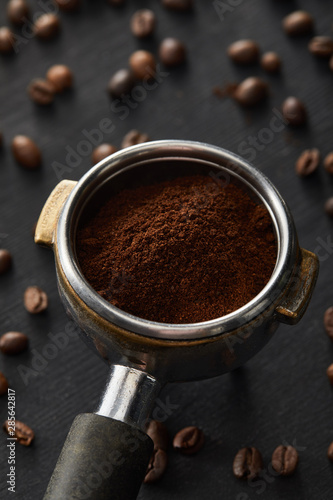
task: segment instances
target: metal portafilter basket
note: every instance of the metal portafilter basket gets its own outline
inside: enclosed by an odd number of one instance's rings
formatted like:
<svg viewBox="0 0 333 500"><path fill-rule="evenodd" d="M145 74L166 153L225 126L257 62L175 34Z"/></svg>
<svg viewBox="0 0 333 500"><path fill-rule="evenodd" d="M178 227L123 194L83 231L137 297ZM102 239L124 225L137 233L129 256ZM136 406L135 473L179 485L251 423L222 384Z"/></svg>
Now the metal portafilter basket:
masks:
<svg viewBox="0 0 333 500"><path fill-rule="evenodd" d="M201 143L181 141L157 141L138 145L118 152L97 164L78 182L64 180L57 185L46 202L39 219L35 235L35 242L54 249L59 291L66 310L82 330L82 337L110 366L110 377L97 413L77 415L67 438L44 498L50 500L94 499L131 500L136 498L152 452L153 443L143 430L160 389L168 382L199 380L220 375L241 366L261 350L272 337L281 322L292 325L300 320L309 302L318 274L318 259L314 254L299 247L296 231L289 209L270 181L260 172L241 158L222 149ZM232 182L242 186L254 200L266 207L272 219L277 243L277 257L275 269L268 283L258 295L243 307L223 317L200 323L186 324L167 324L149 321L124 312L106 301L90 286L80 271L75 251L76 231L87 215L109 197L123 189L193 174L205 174L226 183Z"/></svg>

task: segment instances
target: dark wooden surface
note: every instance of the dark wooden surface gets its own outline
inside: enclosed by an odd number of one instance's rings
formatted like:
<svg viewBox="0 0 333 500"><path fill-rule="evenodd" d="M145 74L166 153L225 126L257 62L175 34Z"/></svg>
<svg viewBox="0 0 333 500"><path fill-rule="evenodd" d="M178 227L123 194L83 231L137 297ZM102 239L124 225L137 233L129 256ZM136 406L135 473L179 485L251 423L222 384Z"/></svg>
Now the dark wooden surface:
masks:
<svg viewBox="0 0 333 500"><path fill-rule="evenodd" d="M331 0L303 1L245 0L225 14L225 21L219 18L211 1L195 0L195 10L189 15L167 12L155 1L127 1L126 8L114 9L101 0L87 1L78 15L61 14L62 33L55 41L45 42L30 39L21 44L18 56L0 58L0 95L1 125L6 143L0 154L1 247L9 248L14 257L14 269L0 279L1 331L18 330L26 332L30 340L30 351L14 358L0 356L0 367L16 391L18 419L27 423L35 430L36 438L30 449L17 445L17 470L16 499L34 500L41 499L70 425L77 413L95 410L107 376L107 367L76 338L69 340L68 345L25 383L18 370L19 364L30 368L35 353L41 354L50 341L48 334L63 332L68 321L58 296L52 252L34 246L31 231L46 198L58 181L52 165L55 160L64 164L67 144L75 148L82 138L82 130L96 128L102 118L111 118L116 128L103 139L119 146L124 134L134 127L148 133L152 139L178 138L205 141L238 152L242 142L269 126L274 111L287 95L297 95L306 102L310 117L308 127L298 131L282 130L273 134L270 142L256 152L253 163L273 181L290 206L295 219L301 245L312 251L332 233L332 221L323 213L323 203L333 192L333 183L323 169L309 179L297 179L293 164L304 147L316 146L325 154L332 150L333 74L329 72L326 62L316 60L307 51L307 39L289 40L281 30L281 17L299 6L315 14L317 34L330 34L333 20ZM333 492L333 470L326 457L326 450L333 437L333 397L325 372L333 357L332 345L325 334L322 319L324 310L333 304L332 287L333 260L332 251L322 251L321 273L311 305L302 322L296 327L281 326L272 342L245 367L222 378L166 387L160 398L177 406L167 420L171 435L185 425L196 424L205 431L206 445L197 456L183 457L171 452L168 471L160 483L142 488L139 500L162 499L198 500L203 498L234 500L262 499L330 500ZM184 40L188 48L188 61L185 67L172 71L125 119L110 110L110 101L105 90L109 78L115 70L125 66L131 52L140 47L157 51L158 43L164 36L176 36ZM234 479L231 468L234 455L240 447L252 445L261 449L268 470L272 451L283 441L296 444L300 451L300 462L296 475L290 478L273 478L269 471L260 490ZM31 78L44 75L48 67L55 63L67 63L75 73L75 89L57 98L52 108L41 109L31 103L25 92ZM229 100L219 100L212 95L212 88L252 74L262 75L271 83L271 96L266 104L250 112L245 112ZM237 68L226 58L225 49L230 42L247 37L256 39L264 50L277 50L284 60L281 76L267 77L259 68ZM17 134L27 134L37 141L43 152L43 168L37 172L26 172L15 163L10 152L10 140ZM157 35L150 41L141 42L131 37L128 20L136 7L152 6L158 17ZM26 286L36 284L47 290L50 301L48 312L35 318L23 309L22 296ZM14 498L6 489L7 457L6 438L3 433L0 444L0 498ZM91 167L90 158L86 157L66 177L77 180ZM6 420L6 396L0 400L0 421ZM5 1L1 1L0 24L6 24ZM30 0L36 11L42 10L37 2Z"/></svg>

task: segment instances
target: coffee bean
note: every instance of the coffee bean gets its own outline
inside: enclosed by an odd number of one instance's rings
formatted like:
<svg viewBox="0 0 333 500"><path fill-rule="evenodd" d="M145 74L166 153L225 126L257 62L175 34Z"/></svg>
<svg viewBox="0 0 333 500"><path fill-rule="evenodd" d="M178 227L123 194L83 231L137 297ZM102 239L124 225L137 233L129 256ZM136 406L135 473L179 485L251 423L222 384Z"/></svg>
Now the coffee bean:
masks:
<svg viewBox="0 0 333 500"><path fill-rule="evenodd" d="M8 381L4 374L0 371L0 396L6 394L7 394L9 385L8 382Z"/></svg>
<svg viewBox="0 0 333 500"><path fill-rule="evenodd" d="M9 251L5 249L0 249L0 275L4 274L6 272L11 268L12 262L12 257Z"/></svg>
<svg viewBox="0 0 333 500"><path fill-rule="evenodd" d="M325 206L325 212L331 217L333 217L333 197L331 197L326 201Z"/></svg>
<svg viewBox="0 0 333 500"><path fill-rule="evenodd" d="M117 151L117 148L111 144L105 143L98 145L93 151L92 156L92 161L93 165L97 164L98 163L107 157L111 155Z"/></svg>
<svg viewBox="0 0 333 500"><path fill-rule="evenodd" d="M330 58L333 54L333 40L331 37L327 36L318 36L313 38L310 42L308 47L309 47L310 52L316 56L322 58Z"/></svg>
<svg viewBox="0 0 333 500"><path fill-rule="evenodd" d="M15 39L13 33L6 27L0 27L0 53L7 54L14 51Z"/></svg>
<svg viewBox="0 0 333 500"><path fill-rule="evenodd" d="M22 26L26 21L29 18L30 12L29 6L25 0L10 0L7 5L7 15L9 20L14 24L18 26Z"/></svg>
<svg viewBox="0 0 333 500"><path fill-rule="evenodd" d="M170 67L174 66L178 66L184 62L186 58L186 52L185 45L179 40L175 38L165 38L161 43L159 49L159 57L163 64Z"/></svg>
<svg viewBox="0 0 333 500"><path fill-rule="evenodd" d="M156 70L156 62L155 58L153 54L147 51L143 50L138 50L131 55L129 60L129 64L136 78L141 80L154 78Z"/></svg>
<svg viewBox="0 0 333 500"><path fill-rule="evenodd" d="M306 150L301 154L296 163L296 173L300 176L304 177L308 176L312 174L316 171L319 166L320 160L320 153L318 149L314 148L312 149Z"/></svg>
<svg viewBox="0 0 333 500"><path fill-rule="evenodd" d="M332 386L333 384L333 364L331 364L327 369L326 373L330 383L331 383Z"/></svg>
<svg viewBox="0 0 333 500"><path fill-rule="evenodd" d="M330 461L333 462L333 442L332 442L329 447L327 452L327 456Z"/></svg>
<svg viewBox="0 0 333 500"><path fill-rule="evenodd" d="M147 435L151 438L154 444L154 450L163 449L161 450L167 451L169 442L169 438L167 429L165 425L161 422L153 420L149 422L148 427L146 431Z"/></svg>
<svg viewBox="0 0 333 500"><path fill-rule="evenodd" d="M12 437L16 437L18 442L22 445L29 446L32 442L34 438L34 433L32 429L28 426L22 422L17 420L15 422L15 427L14 436L12 436L13 426L13 422L8 420L3 423L3 428L6 433Z"/></svg>
<svg viewBox="0 0 333 500"><path fill-rule="evenodd" d="M36 286L30 286L25 290L24 295L24 305L27 311L32 314L38 314L46 310L48 306L48 298L46 293L40 288Z"/></svg>
<svg viewBox="0 0 333 500"><path fill-rule="evenodd" d="M148 135L144 133L142 133L136 130L130 130L124 137L122 141L121 146L122 149L135 145L147 142L150 140Z"/></svg>
<svg viewBox="0 0 333 500"><path fill-rule="evenodd" d="M51 83L53 87L54 92L59 93L71 87L73 83L73 76L72 72L68 66L64 65L54 65L48 70L46 75L47 81Z"/></svg>
<svg viewBox="0 0 333 500"><path fill-rule="evenodd" d="M38 147L33 140L26 136L18 135L13 139L12 144L12 152L17 162L22 166L28 169L34 169L40 166L41 162L41 153Z"/></svg>
<svg viewBox="0 0 333 500"><path fill-rule="evenodd" d="M132 33L139 38L145 38L152 35L154 31L156 23L156 17L153 11L149 9L140 9L132 16L130 24Z"/></svg>
<svg viewBox="0 0 333 500"><path fill-rule="evenodd" d="M329 308L328 308L325 313L324 316L324 326L327 334L333 341L333 306Z"/></svg>
<svg viewBox="0 0 333 500"><path fill-rule="evenodd" d="M249 480L255 479L263 468L263 462L261 454L256 448L252 447L247 447L239 450L234 459L233 466L233 472L236 478L240 479Z"/></svg>
<svg viewBox="0 0 333 500"><path fill-rule="evenodd" d="M331 152L325 157L324 162L324 167L326 171L330 174L333 174L333 152Z"/></svg>
<svg viewBox="0 0 333 500"><path fill-rule="evenodd" d="M173 440L173 446L175 450L179 451L183 454L187 455L191 455L196 453L203 447L204 441L204 435L202 431L198 428L194 426L189 426L179 431L175 436Z"/></svg>
<svg viewBox="0 0 333 500"><path fill-rule="evenodd" d="M49 81L37 78L33 80L29 85L28 90L28 94L31 100L33 100L36 104L44 106L45 105L50 105L54 100L54 86Z"/></svg>
<svg viewBox="0 0 333 500"><path fill-rule="evenodd" d="M154 450L147 469L146 475L144 479L144 483L147 484L153 483L157 481L161 478L165 471L168 463L168 458L166 452L162 449Z"/></svg>
<svg viewBox="0 0 333 500"><path fill-rule="evenodd" d="M121 69L114 74L110 80L108 86L108 90L111 96L115 98L120 98L125 95L130 93L135 84L135 78L133 74L130 70L126 69Z"/></svg>
<svg viewBox="0 0 333 500"><path fill-rule="evenodd" d="M233 94L234 99L240 104L245 107L253 106L261 102L267 97L268 93L268 86L266 82L257 77L249 77L237 86Z"/></svg>
<svg viewBox="0 0 333 500"><path fill-rule="evenodd" d="M191 10L193 6L193 0L162 0L162 5L166 8L170 10L178 11L182 11L183 12Z"/></svg>
<svg viewBox="0 0 333 500"><path fill-rule="evenodd" d="M37 37L43 39L50 39L56 36L60 29L60 21L57 15L50 13L48 14L44 14L39 17L35 22L34 27L34 32Z"/></svg>
<svg viewBox="0 0 333 500"><path fill-rule="evenodd" d="M274 52L268 52L264 54L263 55L261 59L261 65L264 70L269 73L274 74L279 72L281 68L281 60L278 54Z"/></svg>
<svg viewBox="0 0 333 500"><path fill-rule="evenodd" d="M280 445L282 446L277 447L272 456L272 466L274 470L278 473L283 476L288 476L292 475L295 471L298 463L298 455L297 451L294 447L290 445L286 446Z"/></svg>
<svg viewBox="0 0 333 500"><path fill-rule="evenodd" d="M311 33L314 27L314 19L310 14L305 11L296 11L290 14L284 18L282 23L285 31L288 35L293 36L305 35Z"/></svg>
<svg viewBox="0 0 333 500"><path fill-rule="evenodd" d="M248 40L240 40L233 43L228 47L227 52L228 56L235 62L239 64L252 64L258 61L260 51L259 46L255 41L247 39Z"/></svg>
<svg viewBox="0 0 333 500"><path fill-rule="evenodd" d="M307 114L306 109L304 105L298 98L291 96L284 101L282 105L282 112L285 119L289 125L295 126L299 126L304 125L307 120Z"/></svg>
<svg viewBox="0 0 333 500"><path fill-rule="evenodd" d="M0 338L0 351L5 354L12 355L18 354L24 351L28 348L28 337L24 334L20 332L16 332L8 332L4 334Z"/></svg>
<svg viewBox="0 0 333 500"><path fill-rule="evenodd" d="M56 4L58 5L59 9L64 11L71 12L78 10L78 9L81 5L81 0L55 0Z"/></svg>

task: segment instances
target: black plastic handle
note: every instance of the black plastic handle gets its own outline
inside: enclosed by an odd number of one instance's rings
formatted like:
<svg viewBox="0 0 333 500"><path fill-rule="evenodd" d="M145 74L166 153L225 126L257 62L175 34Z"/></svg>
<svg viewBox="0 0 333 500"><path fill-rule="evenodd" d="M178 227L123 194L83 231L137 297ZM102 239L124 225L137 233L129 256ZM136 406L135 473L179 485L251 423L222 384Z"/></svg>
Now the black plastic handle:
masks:
<svg viewBox="0 0 333 500"><path fill-rule="evenodd" d="M144 432L120 421L94 414L81 414L75 418L60 456L44 497L44 500L130 500L136 499L147 469L148 463L153 450L153 442Z"/></svg>

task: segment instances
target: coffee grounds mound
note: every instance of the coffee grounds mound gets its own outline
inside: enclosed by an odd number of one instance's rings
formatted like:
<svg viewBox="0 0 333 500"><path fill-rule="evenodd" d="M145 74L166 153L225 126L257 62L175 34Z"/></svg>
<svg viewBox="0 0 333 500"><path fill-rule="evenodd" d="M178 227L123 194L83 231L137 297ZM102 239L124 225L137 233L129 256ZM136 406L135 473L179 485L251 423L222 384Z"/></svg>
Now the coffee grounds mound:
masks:
<svg viewBox="0 0 333 500"><path fill-rule="evenodd" d="M253 299L268 282L275 266L276 256L276 246L271 219L266 208L255 203L246 192L233 184L222 186L211 177L196 175L122 191L108 200L95 215L90 217L78 231L77 240L77 255L82 272L92 287L105 299L122 310L142 318L159 322L177 324L202 322L223 316L238 309Z"/></svg>

